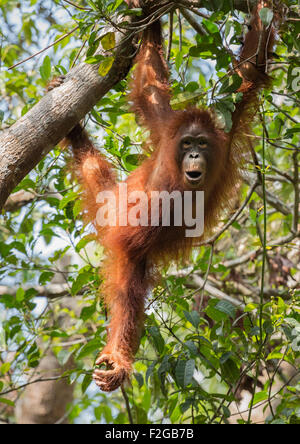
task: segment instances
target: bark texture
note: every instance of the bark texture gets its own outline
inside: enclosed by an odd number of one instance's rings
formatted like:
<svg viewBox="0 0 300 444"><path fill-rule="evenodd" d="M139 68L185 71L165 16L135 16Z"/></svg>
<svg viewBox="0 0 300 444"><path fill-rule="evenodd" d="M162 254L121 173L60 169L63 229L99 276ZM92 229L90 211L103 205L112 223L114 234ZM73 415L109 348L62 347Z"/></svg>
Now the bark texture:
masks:
<svg viewBox="0 0 300 444"><path fill-rule="evenodd" d="M43 159L56 144L66 136L69 132L96 104L101 98L121 80L125 78L131 67L134 55L135 49L132 43L135 34L131 30L124 33L116 32L116 42L115 61L109 73L104 77L99 76L97 66L81 63L68 73L65 83L60 87L50 92L24 116L11 127L3 132L0 137L0 210L3 208L9 196L22 179ZM234 0L234 7L242 12L248 12L250 7L254 4L256 0ZM197 7L201 7L201 1L189 1ZM104 31L104 33L110 32L111 28ZM168 2L156 2L160 5Z"/></svg>
<svg viewBox="0 0 300 444"><path fill-rule="evenodd" d="M72 402L74 386L67 383L66 379L50 381L42 382L38 382L27 387L21 397L17 404L16 411L16 420L17 424L67 424L67 405ZM72 359L65 367L61 367L53 353L50 351L41 361L38 368L38 375L43 378L59 376L65 371L71 369L73 364Z"/></svg>
<svg viewBox="0 0 300 444"><path fill-rule="evenodd" d="M124 35L116 32L117 47L114 64L108 74L102 78L98 73L98 66L81 63L69 72L63 85L50 92L24 116L11 127L0 135L0 209L2 209L9 196L16 186L69 131L92 109L101 98L121 80L125 78L129 71L132 64L134 49L132 42L134 33Z"/></svg>
<svg viewBox="0 0 300 444"><path fill-rule="evenodd" d="M15 416L17 424L68 424L68 405L72 403L73 399L74 385L69 383L67 378L58 379L65 372L75 367L75 365L72 355L63 367L59 362L50 347L41 360L38 367L34 373L34 379L49 379L49 380L32 384L27 386L16 404ZM64 312L63 308L74 311L79 317L79 310L76 298L71 298L65 297L53 305L53 309L50 313L49 324L49 328L56 324L65 331L70 327L71 323L69 316ZM61 273L58 273L49 286L54 290L64 286L64 280ZM67 270L70 263L70 257L66 256L59 262L59 269L63 270ZM39 342L42 351L46 345L39 339Z"/></svg>

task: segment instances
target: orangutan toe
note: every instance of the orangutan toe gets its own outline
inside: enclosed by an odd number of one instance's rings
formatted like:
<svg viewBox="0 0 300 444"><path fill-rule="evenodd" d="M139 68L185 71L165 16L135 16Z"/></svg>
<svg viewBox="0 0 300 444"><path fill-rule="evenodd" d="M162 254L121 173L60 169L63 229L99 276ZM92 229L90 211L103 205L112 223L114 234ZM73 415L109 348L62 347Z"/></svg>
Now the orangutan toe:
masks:
<svg viewBox="0 0 300 444"><path fill-rule="evenodd" d="M64 83L66 77L64 75L60 75L62 76L56 77L48 84L47 90L48 92L60 86Z"/></svg>

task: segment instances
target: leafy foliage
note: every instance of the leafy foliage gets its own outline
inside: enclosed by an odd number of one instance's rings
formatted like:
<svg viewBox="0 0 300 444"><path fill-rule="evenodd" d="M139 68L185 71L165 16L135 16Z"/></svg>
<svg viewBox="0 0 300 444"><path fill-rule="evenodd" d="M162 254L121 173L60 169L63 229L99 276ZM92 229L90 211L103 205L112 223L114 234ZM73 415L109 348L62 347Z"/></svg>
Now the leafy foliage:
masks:
<svg viewBox="0 0 300 444"><path fill-rule="evenodd" d="M254 161L241 191L242 201L237 200L237 209L249 194L249 183L259 179L261 183L250 196L248 204L210 248L201 246L193 254L188 265L163 271L161 287L155 289L147 302L147 320L130 387L126 390L134 423L204 423L249 422L262 419L269 423L299 423L300 414L299 395L300 305L299 232L299 105L300 101L299 62L299 21L295 20L297 0L286 0L288 18L281 30L275 61L271 68L274 84L261 98L261 110L252 140L255 150ZM0 239L0 418L12 419L17 389L33 378L42 357L52 349L62 367L71 356L75 365L61 375L77 387L74 401L68 411L69 422L81 422L84 415L89 415L89 422L128 423L128 414L121 391L108 396L97 391L92 382L91 371L96 355L105 342L106 316L98 291L101 281L101 262L105 252L95 245L91 227L85 227L81 220L80 191L67 170L68 154L57 147L16 187L15 192L32 192L32 199L23 207L2 213ZM122 0L105 1L97 0L77 1L78 8L57 0L0 0L1 95L0 122L4 130L37 103L51 77L68 71L80 58L88 63L99 63L99 75L107 76L114 58L115 32L103 33L106 23L113 21L115 12L127 11ZM173 107L179 109L189 104L205 105L213 103L226 130L231 128L231 114L240 98L236 91L239 86L239 76L228 77L228 68L243 32L245 15L231 8L234 2L204 0L205 17L199 18L204 35L197 34L185 20L180 34L179 18L174 16L174 31L170 62L172 69ZM89 116L88 126L102 151L111 159L122 178L136 167L143 153L140 149L145 136L129 112L126 98L129 80L124 80L99 103ZM8 68L57 40L48 51L13 68ZM247 391L249 401L244 413L239 413L235 407ZM271 10L261 11L263 21L269 23ZM58 281L60 293L50 292ZM96 53L101 44L105 55ZM260 406L260 417L254 415Z"/></svg>

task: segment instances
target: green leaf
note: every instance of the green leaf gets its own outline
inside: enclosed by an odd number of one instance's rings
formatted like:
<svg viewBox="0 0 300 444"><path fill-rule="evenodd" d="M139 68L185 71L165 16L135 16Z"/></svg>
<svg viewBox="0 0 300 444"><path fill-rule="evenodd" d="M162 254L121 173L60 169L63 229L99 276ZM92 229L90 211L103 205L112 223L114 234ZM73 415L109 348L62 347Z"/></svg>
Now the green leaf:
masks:
<svg viewBox="0 0 300 444"><path fill-rule="evenodd" d="M79 360L87 356L92 356L94 352L99 350L101 348L102 342L99 338L95 338L81 348L77 356L77 360L78 358Z"/></svg>
<svg viewBox="0 0 300 444"><path fill-rule="evenodd" d="M244 310L245 314L246 313L256 310L259 306L258 304L250 303L248 304L247 304Z"/></svg>
<svg viewBox="0 0 300 444"><path fill-rule="evenodd" d="M271 424L276 425L283 425L288 424L282 419L277 419L273 421L272 420Z"/></svg>
<svg viewBox="0 0 300 444"><path fill-rule="evenodd" d="M21 302L23 301L25 297L25 293L24 289L20 288L19 288L16 293L16 298L17 302Z"/></svg>
<svg viewBox="0 0 300 444"><path fill-rule="evenodd" d="M136 168L140 161L140 155L136 154L128 154L122 159L126 168L128 171L132 171Z"/></svg>
<svg viewBox="0 0 300 444"><path fill-rule="evenodd" d="M140 8L132 8L127 10L126 9L126 14L128 15L132 15L141 16L143 12L144 11Z"/></svg>
<svg viewBox="0 0 300 444"><path fill-rule="evenodd" d="M52 272L44 272L40 275L39 280L39 284L43 286L44 285L52 280L55 274Z"/></svg>
<svg viewBox="0 0 300 444"><path fill-rule="evenodd" d="M198 57L207 58L214 58L213 55L215 51L215 44L213 43L207 42L203 42L195 46L194 46L189 49L189 55L192 57L200 58Z"/></svg>
<svg viewBox="0 0 300 444"><path fill-rule="evenodd" d="M274 15L273 11L268 8L262 8L259 12L260 17L262 21L265 26L269 26L272 22Z"/></svg>
<svg viewBox="0 0 300 444"><path fill-rule="evenodd" d="M94 414L97 421L100 421L102 416L103 410L103 406L101 405L99 406L94 408Z"/></svg>
<svg viewBox="0 0 300 444"><path fill-rule="evenodd" d="M270 360L277 359L279 360L283 358L283 353L276 351L271 352L267 357L266 360Z"/></svg>
<svg viewBox="0 0 300 444"><path fill-rule="evenodd" d="M260 392L259 392L254 395L253 406L259 403L268 399L268 395L269 396L267 391L262 391ZM250 408L250 403L249 406Z"/></svg>
<svg viewBox="0 0 300 444"><path fill-rule="evenodd" d="M180 410L182 414L186 412L192 405L193 404L193 400L192 399L188 399L188 400L181 404L180 406Z"/></svg>
<svg viewBox="0 0 300 444"><path fill-rule="evenodd" d="M227 359L225 363L221 365L222 376L228 381L234 383L239 379L240 375L240 371L233 359L229 358L230 359Z"/></svg>
<svg viewBox="0 0 300 444"><path fill-rule="evenodd" d="M147 368L145 380L146 382L147 385L148 383L148 381L151 375L153 374L155 366L156 366L157 362L156 361L154 362Z"/></svg>
<svg viewBox="0 0 300 444"><path fill-rule="evenodd" d="M46 84L49 80L51 75L51 61L49 56L46 56L43 61L43 63L41 67L40 68L40 73L43 80Z"/></svg>
<svg viewBox="0 0 300 444"><path fill-rule="evenodd" d="M220 89L219 94L227 94L231 93L236 92L241 85L242 83L242 78L237 74L235 74L229 77L225 77L222 82L222 85Z"/></svg>
<svg viewBox="0 0 300 444"><path fill-rule="evenodd" d="M82 249L86 247L86 245L95 240L95 236L91 235L86 235L88 236L84 236L77 244L75 249L78 254Z"/></svg>
<svg viewBox="0 0 300 444"><path fill-rule="evenodd" d="M300 124L297 124L292 127L293 128L287 129L287 130L284 136L284 138L292 138L296 133L300 132Z"/></svg>
<svg viewBox="0 0 300 444"><path fill-rule="evenodd" d="M249 336L260 336L260 327L256 326L254 326L250 331Z"/></svg>
<svg viewBox="0 0 300 444"><path fill-rule="evenodd" d="M167 355L165 356L164 356L163 360L158 370L157 369L157 373L160 377L168 371L170 370L170 363L169 361L170 357L171 356Z"/></svg>
<svg viewBox="0 0 300 444"><path fill-rule="evenodd" d="M123 2L123 0L117 0L115 1L114 10L116 10Z"/></svg>
<svg viewBox="0 0 300 444"><path fill-rule="evenodd" d="M62 349L58 352L57 357L58 361L61 366L64 366L69 360L72 355L73 355L74 351L75 350L70 350Z"/></svg>
<svg viewBox="0 0 300 444"><path fill-rule="evenodd" d="M271 321L265 321L263 325L264 330L267 334L271 335L274 331L274 329L273 325Z"/></svg>
<svg viewBox="0 0 300 444"><path fill-rule="evenodd" d="M92 376L90 374L86 374L81 385L81 390L83 395L85 393L88 387L89 387L93 380L92 381Z"/></svg>
<svg viewBox="0 0 300 444"><path fill-rule="evenodd" d="M141 388L142 387L144 383L144 379L142 374L140 373L134 372L134 376L138 383L140 390Z"/></svg>
<svg viewBox="0 0 300 444"><path fill-rule="evenodd" d="M175 371L176 379L179 385L183 387L185 387L189 385L192 381L194 373L195 367L195 360L191 359L187 361L183 360L179 361L176 367Z"/></svg>
<svg viewBox="0 0 300 444"><path fill-rule="evenodd" d="M23 243L16 241L12 243L11 248L13 248L26 255L26 249Z"/></svg>
<svg viewBox="0 0 300 444"><path fill-rule="evenodd" d="M59 208L60 209L62 210L63 209L71 202L76 201L78 197L78 194L74 192L70 192L60 201Z"/></svg>
<svg viewBox="0 0 300 444"><path fill-rule="evenodd" d="M184 314L187 320L197 329L199 325L200 321L200 316L198 312L196 311L189 312L185 311L184 310Z"/></svg>
<svg viewBox="0 0 300 444"><path fill-rule="evenodd" d="M85 272L83 272L78 275L77 278L73 284L71 290L71 294L74 296L80 292L80 290L92 281L93 281L94 276L91 272L87 271Z"/></svg>
<svg viewBox="0 0 300 444"><path fill-rule="evenodd" d="M182 66L183 60L183 55L184 55L182 51L179 51L177 54L175 61L175 66L177 71L179 71Z"/></svg>
<svg viewBox="0 0 300 444"><path fill-rule="evenodd" d="M225 300L221 300L216 304L215 308L223 313L227 314L229 316L233 319L235 318L236 314L236 307L230 302Z"/></svg>
<svg viewBox="0 0 300 444"><path fill-rule="evenodd" d="M77 200L74 205L73 210L73 215L76 220L77 218L78 217L82 210L82 204L81 200Z"/></svg>
<svg viewBox="0 0 300 444"><path fill-rule="evenodd" d="M216 306L220 301L217 299L211 299L208 303L208 304L205 310L206 314L212 319L217 322L219 322L228 318L228 314L222 311L215 308Z"/></svg>
<svg viewBox="0 0 300 444"><path fill-rule="evenodd" d="M189 340L185 342L185 346L188 348L192 355L197 355L198 353L198 349L196 345L193 341Z"/></svg>
<svg viewBox="0 0 300 444"><path fill-rule="evenodd" d="M92 317L96 311L96 305L95 303L88 307L84 307L81 312L80 317L83 321L86 321Z"/></svg>
<svg viewBox="0 0 300 444"><path fill-rule="evenodd" d="M104 50L111 50L115 48L116 44L115 33L113 32L109 32L102 37L101 42L102 46Z"/></svg>
<svg viewBox="0 0 300 444"><path fill-rule="evenodd" d="M300 423L300 417L295 415L293 415L290 417L289 424L295 424L299 425Z"/></svg>
<svg viewBox="0 0 300 444"><path fill-rule="evenodd" d="M0 398L0 406L2 402L4 404L5 404L9 406L14 407L15 405L16 404L12 401L8 399L4 398Z"/></svg>
<svg viewBox="0 0 300 444"><path fill-rule="evenodd" d="M163 353L165 345L165 342L159 331L158 327L154 326L149 328L149 332L154 342L154 345L158 353L161 354Z"/></svg>
<svg viewBox="0 0 300 444"><path fill-rule="evenodd" d="M105 61L106 57L102 55L96 55L94 56L88 57L85 61L85 63L90 64L96 64L101 63L104 59Z"/></svg>
<svg viewBox="0 0 300 444"><path fill-rule="evenodd" d="M1 374L3 375L7 374L11 367L10 363L5 363L1 365L0 370Z"/></svg>
<svg viewBox="0 0 300 444"><path fill-rule="evenodd" d="M107 57L100 65L98 71L99 75L103 77L107 75L110 70L112 66L114 61L114 57Z"/></svg>
<svg viewBox="0 0 300 444"><path fill-rule="evenodd" d="M57 330L52 330L49 334L50 337L55 338L67 338L68 336L69 335L65 332L61 330L55 329Z"/></svg>
<svg viewBox="0 0 300 444"><path fill-rule="evenodd" d="M227 352L223 354L220 359L220 364L224 364L227 360L228 362L229 357L230 359L232 355L232 352Z"/></svg>
<svg viewBox="0 0 300 444"><path fill-rule="evenodd" d="M228 107L226 102L222 100L217 102L216 105L217 110L220 112L224 120L225 128L225 132L229 133L232 127L232 112L230 108Z"/></svg>

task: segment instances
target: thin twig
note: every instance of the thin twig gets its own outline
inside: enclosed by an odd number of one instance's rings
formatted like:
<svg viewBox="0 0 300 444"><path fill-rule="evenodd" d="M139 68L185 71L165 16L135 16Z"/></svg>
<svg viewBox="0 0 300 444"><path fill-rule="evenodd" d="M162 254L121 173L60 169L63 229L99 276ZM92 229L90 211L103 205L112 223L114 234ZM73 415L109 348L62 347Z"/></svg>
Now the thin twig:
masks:
<svg viewBox="0 0 300 444"><path fill-rule="evenodd" d="M74 28L69 32L65 34L54 42L49 45L36 53L25 59L15 64L8 68L8 70L11 70L24 63L28 61L46 51L52 47L75 32L79 29L79 26L77 26Z"/></svg>
<svg viewBox="0 0 300 444"><path fill-rule="evenodd" d="M198 290L201 291L201 295L199 307L199 312L201 312L202 311L204 298L206 283L207 285L208 278L212 264L214 252L214 243L212 243L211 246L210 255L207 270L204 279L204 281L202 286L203 287Z"/></svg>
<svg viewBox="0 0 300 444"><path fill-rule="evenodd" d="M132 425L134 424L131 411L130 406L129 400L126 392L124 388L124 386L122 383L121 387L122 395L123 395L126 406L127 411L130 424Z"/></svg>
<svg viewBox="0 0 300 444"><path fill-rule="evenodd" d="M46 379L40 378L35 380L10 389L2 392L0 394L1 397L8 394L22 389L30 385L37 383L44 382L55 381L69 378L69 375L63 375L65 376L60 376L45 378Z"/></svg>
<svg viewBox="0 0 300 444"><path fill-rule="evenodd" d="M198 23L197 19L196 21L192 14L187 11L186 9L182 8L180 10L182 15L186 20L196 31L199 35L207 35L207 33L206 31L200 23Z"/></svg>
<svg viewBox="0 0 300 444"><path fill-rule="evenodd" d="M246 207L252 196L256 188L258 187L259 183L255 182L251 187L249 192L244 202L234 215L233 215L220 231L210 238L200 243L199 246L210 244L212 244L226 231L239 216Z"/></svg>
<svg viewBox="0 0 300 444"><path fill-rule="evenodd" d="M180 10L176 10L178 20L179 30L179 50L181 53L182 49L182 24L181 19Z"/></svg>
<svg viewBox="0 0 300 444"><path fill-rule="evenodd" d="M173 29L174 19L174 13L172 10L169 15L169 29L168 44L167 53L166 55L167 61L170 61L172 46Z"/></svg>
<svg viewBox="0 0 300 444"><path fill-rule="evenodd" d="M293 225L293 229L294 233L296 233L298 229L299 219L299 207L300 203L299 192L299 173L298 156L298 152L294 152L293 156L294 172L294 178L293 183L295 196L294 199L294 204Z"/></svg>
<svg viewBox="0 0 300 444"><path fill-rule="evenodd" d="M77 9L79 9L85 11L90 11L93 9L84 7L78 5L74 3L69 0L62 0L65 2L69 4Z"/></svg>

